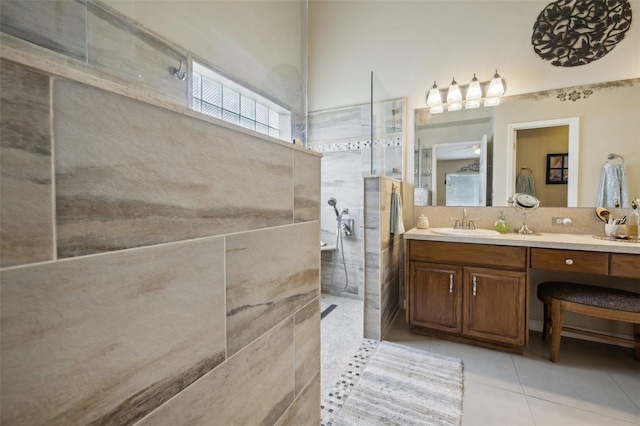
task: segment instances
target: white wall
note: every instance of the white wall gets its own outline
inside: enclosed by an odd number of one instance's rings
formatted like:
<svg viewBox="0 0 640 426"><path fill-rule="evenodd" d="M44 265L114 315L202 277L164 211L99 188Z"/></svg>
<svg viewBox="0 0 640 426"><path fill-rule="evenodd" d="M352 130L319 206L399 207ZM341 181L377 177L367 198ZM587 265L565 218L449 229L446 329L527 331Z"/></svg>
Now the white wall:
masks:
<svg viewBox="0 0 640 426"><path fill-rule="evenodd" d="M304 113L305 99L304 84L306 77L306 5L304 1L241 1L141 0L104 0L105 3L159 35L187 49L236 79L251 85L299 112Z"/></svg>
<svg viewBox="0 0 640 426"><path fill-rule="evenodd" d="M475 72L481 81L488 81L496 68L507 82L507 95L592 83L640 77L640 25L634 21L624 40L605 57L588 65L570 68L556 67L543 60L532 50L531 39L533 25L540 11L548 4L549 0L517 1L435 1L429 0L407 1L335 1L309 0L309 111L313 111L366 102L368 97L370 70L375 72L391 98L408 96L411 110L425 106L425 94L435 79L441 87L447 87L454 76L460 84L467 84ZM631 0L633 13L640 14L640 0Z"/></svg>

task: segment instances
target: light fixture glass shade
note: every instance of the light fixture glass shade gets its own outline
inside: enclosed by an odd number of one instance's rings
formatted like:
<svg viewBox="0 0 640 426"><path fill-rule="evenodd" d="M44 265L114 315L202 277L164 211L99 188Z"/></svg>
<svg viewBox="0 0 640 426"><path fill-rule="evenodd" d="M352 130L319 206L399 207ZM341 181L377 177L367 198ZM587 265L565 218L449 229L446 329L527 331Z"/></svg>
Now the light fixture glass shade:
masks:
<svg viewBox="0 0 640 426"><path fill-rule="evenodd" d="M477 100L473 99L475 100L467 100L465 104L465 109L470 109L479 108L481 104L480 101L481 100Z"/></svg>
<svg viewBox="0 0 640 426"><path fill-rule="evenodd" d="M466 101L475 100L479 100L482 96L482 92L480 84L475 74L474 74L473 78L470 83L467 90L466 97ZM479 107L479 102L478 105ZM469 108L471 107L466 107Z"/></svg>
<svg viewBox="0 0 640 426"><path fill-rule="evenodd" d="M430 107L430 113L433 114L442 113L444 110L442 105L438 105Z"/></svg>
<svg viewBox="0 0 640 426"><path fill-rule="evenodd" d="M447 94L447 103L456 103L462 101L462 95L459 87L457 83L454 78L452 81ZM450 107L449 110L451 110Z"/></svg>
<svg viewBox="0 0 640 426"><path fill-rule="evenodd" d="M462 103L460 102L452 102L454 103L450 103L448 107L448 111L454 111L461 110L462 108Z"/></svg>
<svg viewBox="0 0 640 426"><path fill-rule="evenodd" d="M490 106L498 106L500 103L500 98L498 97L492 97L490 98L486 98L484 105L485 107Z"/></svg>
<svg viewBox="0 0 640 426"><path fill-rule="evenodd" d="M504 95L504 85L502 79L496 69L496 72L490 82L488 90L486 95L488 98L493 97L498 97Z"/></svg>
<svg viewBox="0 0 640 426"><path fill-rule="evenodd" d="M434 80L434 83L428 94L426 101L428 106L431 107L438 106L442 105L442 100L440 92Z"/></svg>

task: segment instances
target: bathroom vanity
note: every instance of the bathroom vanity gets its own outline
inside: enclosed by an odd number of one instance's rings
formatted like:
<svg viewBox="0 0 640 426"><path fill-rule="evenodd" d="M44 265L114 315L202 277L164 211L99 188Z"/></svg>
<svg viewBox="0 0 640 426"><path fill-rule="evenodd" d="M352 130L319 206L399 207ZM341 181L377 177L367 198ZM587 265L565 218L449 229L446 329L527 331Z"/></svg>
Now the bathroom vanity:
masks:
<svg viewBox="0 0 640 426"><path fill-rule="evenodd" d="M440 337L520 354L528 344L529 324L529 274L531 269L565 272L574 272L637 279L640 288L640 244L596 239L590 236L561 234L527 235L510 234L493 237L461 237L441 235L422 229L412 229L404 234L405 238L407 321L415 333Z"/></svg>

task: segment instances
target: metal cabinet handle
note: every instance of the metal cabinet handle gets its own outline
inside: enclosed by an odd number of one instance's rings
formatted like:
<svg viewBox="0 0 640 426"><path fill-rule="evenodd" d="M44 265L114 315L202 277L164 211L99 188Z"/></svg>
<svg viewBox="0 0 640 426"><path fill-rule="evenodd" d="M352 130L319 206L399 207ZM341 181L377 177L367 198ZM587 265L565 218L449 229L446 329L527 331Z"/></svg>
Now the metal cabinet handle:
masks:
<svg viewBox="0 0 640 426"><path fill-rule="evenodd" d="M449 285L449 293L452 293L453 291L453 278L454 278L453 274L450 274Z"/></svg>
<svg viewBox="0 0 640 426"><path fill-rule="evenodd" d="M568 265L572 265L574 263L572 259L569 258L565 260L565 263Z"/></svg>
<svg viewBox="0 0 640 426"><path fill-rule="evenodd" d="M473 284L473 288L472 293L473 291L473 296L476 296L477 292L477 281L475 276L473 276L472 279Z"/></svg>

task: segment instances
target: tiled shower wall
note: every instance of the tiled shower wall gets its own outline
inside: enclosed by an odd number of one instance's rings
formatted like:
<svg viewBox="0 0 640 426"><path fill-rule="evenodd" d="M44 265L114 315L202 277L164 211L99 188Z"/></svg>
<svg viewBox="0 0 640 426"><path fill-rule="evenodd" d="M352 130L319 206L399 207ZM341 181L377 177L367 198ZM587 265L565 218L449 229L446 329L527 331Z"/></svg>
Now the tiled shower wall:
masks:
<svg viewBox="0 0 640 426"><path fill-rule="evenodd" d="M2 175L0 194L2 242L0 248L1 350L1 421L2 425L137 424L319 424L320 389L319 234L320 156L295 146L257 137L216 121L180 113L66 78L64 67L54 73L44 66L36 70L2 59L0 76L0 167Z"/></svg>
<svg viewBox="0 0 640 426"><path fill-rule="evenodd" d="M385 177L370 177L365 179L365 290L364 305L364 338L382 339L399 307L401 248L402 250L402 236L391 233L391 199L394 186L396 191L401 191L403 182Z"/></svg>
<svg viewBox="0 0 640 426"><path fill-rule="evenodd" d="M71 67L84 65L108 78L146 92L152 92L154 97L183 106L188 106L188 79L181 81L169 74L168 68L177 67L180 61L186 63L188 54L186 50L168 43L139 27L131 20L114 12L99 2L83 0L57 0L41 1L3 0L0 6L0 20L2 32L71 58L77 62L70 62Z"/></svg>
<svg viewBox="0 0 640 426"><path fill-rule="evenodd" d="M323 154L322 163L321 206L321 239L330 246L336 246L336 219L334 209L327 204L328 198L336 198L338 209L349 208L349 214L344 216L355 219L353 235L343 238L344 252L348 277L347 293L362 299L364 295L364 183L363 176L369 176L371 168L371 108L369 104L309 113L308 147ZM381 138L374 141L374 153L383 165L384 175L402 177L404 128L403 121L404 99L384 101L384 127L381 131ZM334 261L334 251L322 251L322 291L335 293L344 290L346 282L341 253L337 253Z"/></svg>

